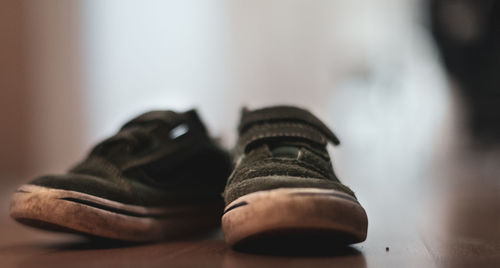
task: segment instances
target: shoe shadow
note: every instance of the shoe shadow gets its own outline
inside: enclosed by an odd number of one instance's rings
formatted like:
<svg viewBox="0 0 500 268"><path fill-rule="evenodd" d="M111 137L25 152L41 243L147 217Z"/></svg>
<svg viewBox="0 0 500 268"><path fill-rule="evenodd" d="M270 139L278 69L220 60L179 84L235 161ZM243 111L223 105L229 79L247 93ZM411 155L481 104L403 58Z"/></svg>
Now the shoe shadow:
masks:
<svg viewBox="0 0 500 268"><path fill-rule="evenodd" d="M352 255L357 255L362 254L353 247L347 246L351 243L351 238L337 233L327 233L319 231L302 231L286 230L288 231L263 233L257 236L250 237L240 242L232 247L237 251L265 255L315 257L330 257Z"/></svg>
<svg viewBox="0 0 500 268"><path fill-rule="evenodd" d="M271 256L294 257L337 257L350 256L363 255L358 249L350 246L342 246L323 244L317 246L313 246L310 244L297 246L285 245L275 245L268 245L257 247L239 247L233 248L233 250L242 253L258 255Z"/></svg>
<svg viewBox="0 0 500 268"><path fill-rule="evenodd" d="M278 233L274 232L272 235L268 234L247 239L227 250L224 257L223 267L277 267L281 266L306 267L357 267L366 268L366 263L365 257L359 250L352 246L347 246L344 238L338 235L326 235L323 233L316 233L312 232L304 233Z"/></svg>
<svg viewBox="0 0 500 268"><path fill-rule="evenodd" d="M52 244L44 245L43 248L59 251L89 250L110 249L114 249L134 247L145 245L147 243L130 242L113 240L96 238L87 238L82 240L63 242Z"/></svg>
<svg viewBox="0 0 500 268"><path fill-rule="evenodd" d="M216 229L200 232L176 236L172 236L167 238L152 242L134 242L108 239L99 237L89 236L78 237L78 239L48 244L39 244L38 247L51 250L62 251L100 250L101 249L110 249L131 248L168 242L191 241L210 239L220 236L220 229Z"/></svg>
<svg viewBox="0 0 500 268"><path fill-rule="evenodd" d="M361 251L352 246L332 245L332 241L325 242L325 239L314 239L309 238L297 240L291 243L285 239L280 242L276 241L265 241L267 244L249 244L241 245L235 248L226 250L223 263L223 267L228 268L236 267L240 268L251 267L261 267L259 268L287 266L288 267L355 267L366 268L367 266L365 258Z"/></svg>

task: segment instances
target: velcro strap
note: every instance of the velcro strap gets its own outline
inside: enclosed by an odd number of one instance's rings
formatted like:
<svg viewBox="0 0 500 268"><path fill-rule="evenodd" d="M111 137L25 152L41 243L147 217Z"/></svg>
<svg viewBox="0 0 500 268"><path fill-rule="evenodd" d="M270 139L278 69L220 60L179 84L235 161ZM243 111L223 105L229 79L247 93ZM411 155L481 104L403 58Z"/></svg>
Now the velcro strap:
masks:
<svg viewBox="0 0 500 268"><path fill-rule="evenodd" d="M253 126L248 129L241 135L240 134L239 144L244 148L252 144L257 141L278 138L293 138L304 139L315 143L319 145L325 146L327 145L327 141L323 134L313 127L300 123L280 122L282 123L262 124Z"/></svg>
<svg viewBox="0 0 500 268"><path fill-rule="evenodd" d="M258 140L279 137L302 138L321 145L326 145L329 139L335 145L340 144L339 140L331 130L322 122L312 114L306 110L295 107L287 106L276 106L253 111L244 110L239 128L240 136L240 145L245 147Z"/></svg>
<svg viewBox="0 0 500 268"><path fill-rule="evenodd" d="M122 130L131 127L138 125L141 125L153 122L164 122L170 124L174 124L177 119L177 121L179 120L181 115L176 113L172 111L151 111L140 115L140 116L136 117L128 122L121 128Z"/></svg>

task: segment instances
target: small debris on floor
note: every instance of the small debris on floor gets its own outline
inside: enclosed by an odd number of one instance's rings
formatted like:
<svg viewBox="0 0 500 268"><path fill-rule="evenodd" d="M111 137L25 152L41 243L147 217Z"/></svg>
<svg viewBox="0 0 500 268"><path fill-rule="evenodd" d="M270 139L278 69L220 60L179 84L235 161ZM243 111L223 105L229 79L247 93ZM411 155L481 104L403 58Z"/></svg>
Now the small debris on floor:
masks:
<svg viewBox="0 0 500 268"><path fill-rule="evenodd" d="M387 253L389 251L389 247L387 247L385 249Z"/></svg>

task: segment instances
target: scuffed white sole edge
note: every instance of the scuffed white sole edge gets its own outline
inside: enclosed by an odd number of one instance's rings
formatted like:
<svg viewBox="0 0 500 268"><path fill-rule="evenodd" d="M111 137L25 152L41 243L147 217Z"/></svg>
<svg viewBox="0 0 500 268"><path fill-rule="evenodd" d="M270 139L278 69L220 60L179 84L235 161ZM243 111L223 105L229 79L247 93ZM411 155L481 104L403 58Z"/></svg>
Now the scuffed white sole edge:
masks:
<svg viewBox="0 0 500 268"><path fill-rule="evenodd" d="M272 190L260 191L245 195L235 200L226 206L225 212L222 218L222 227L226 241L229 245L234 245L247 238L263 233L289 229L300 230L318 230L346 235L352 238L352 244L366 240L368 221L366 213L362 206L351 196L339 191L326 189L308 188L280 188Z"/></svg>
<svg viewBox="0 0 500 268"><path fill-rule="evenodd" d="M126 204L74 191L55 189L33 185L22 185L14 194L11 202L10 213L11 217L22 223L35 227L42 228L44 224L60 227L60 231L67 231L120 240L141 242L161 240L167 237L191 232L216 225L218 221L220 204L216 202L190 206L162 207L145 207Z"/></svg>

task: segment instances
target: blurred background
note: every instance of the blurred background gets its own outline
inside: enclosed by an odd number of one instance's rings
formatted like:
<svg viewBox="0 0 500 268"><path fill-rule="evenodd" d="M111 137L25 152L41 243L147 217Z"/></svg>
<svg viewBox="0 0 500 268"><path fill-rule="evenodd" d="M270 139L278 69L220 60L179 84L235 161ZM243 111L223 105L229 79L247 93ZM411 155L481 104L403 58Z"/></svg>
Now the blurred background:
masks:
<svg viewBox="0 0 500 268"><path fill-rule="evenodd" d="M497 1L444 0L440 1L389 0L365 1L307 1L303 0L245 1L212 0L208 1L97 1L26 0L22 1L2 1L0 12L0 37L1 139L0 172L9 177L63 171L83 156L93 144L116 131L124 122L139 113L152 109L178 109L198 108L213 134L221 137L229 148L235 141L235 129L242 105L252 108L275 104L292 104L311 109L331 126L344 143L339 153L358 151L360 157L374 157L365 161L382 161L378 155L384 151L394 153L390 159L428 154L436 143L446 146L456 138L445 131L468 132L452 128L463 122L471 131L474 142L495 141L499 136L499 81L496 72L500 59L498 44Z"/></svg>
<svg viewBox="0 0 500 268"><path fill-rule="evenodd" d="M343 182L352 187L367 210L371 223L365 251L370 264L370 248L385 248L391 240L391 253L399 241L405 241L401 248L418 248L401 258L408 262L413 257L435 252L440 261L459 252L478 252L499 259L500 239L500 169L500 75L500 0L316 0L210 0L156 1L106 0L69 1L57 0L8 0L0 2L0 180L5 193L0 213L7 218L9 192L38 174L63 172L84 157L94 144L117 131L123 123L142 112L152 109L175 109L198 108L212 135L220 137L227 148L233 146L241 107L257 108L275 104L290 104L309 109L326 122L340 138L342 145L332 149L335 168ZM416 231L426 220L434 227L420 237ZM425 221L416 227L416 218Z"/></svg>
<svg viewBox="0 0 500 268"><path fill-rule="evenodd" d="M33 174L41 172L61 172L83 156L93 144L117 130L127 119L150 109L177 109L198 108L214 135L222 136L227 146L233 145L240 110L243 105L253 108L274 104L292 104L311 109L330 124L348 148L352 146L370 152L383 149L374 144L399 146L402 154L420 153L430 147L432 136L443 129L452 108L450 83L432 37L429 2L412 0L338 1L193 1L63 1L57 0L27 1L2 1L0 18L1 92L1 141L0 170L6 174ZM463 17L455 18L463 25Z"/></svg>

